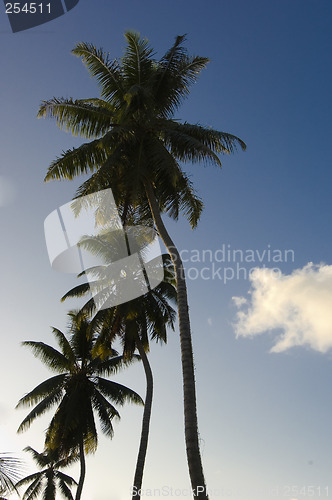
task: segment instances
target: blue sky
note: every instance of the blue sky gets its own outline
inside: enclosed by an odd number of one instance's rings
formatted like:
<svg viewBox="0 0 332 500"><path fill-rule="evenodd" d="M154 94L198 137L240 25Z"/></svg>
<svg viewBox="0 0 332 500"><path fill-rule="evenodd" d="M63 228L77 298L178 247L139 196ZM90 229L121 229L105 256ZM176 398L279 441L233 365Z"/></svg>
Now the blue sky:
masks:
<svg viewBox="0 0 332 500"><path fill-rule="evenodd" d="M199 424L205 473L211 497L231 500L276 498L304 500L311 495L308 486L314 486L315 498L331 495L332 441L330 427L332 412L330 385L332 370L329 304L332 299L331 270L331 100L332 5L328 0L232 1L137 1L81 0L76 8L51 23L13 35L4 10L0 13L1 65L1 126L0 207L2 276L0 329L3 337L0 413L1 448L13 452L29 445L41 450L48 419L35 423L28 432L16 438L15 431L26 412L13 410L19 398L49 374L44 367L18 344L24 339L52 342L50 325L65 329L67 305L58 300L75 282L75 276L53 272L49 263L43 233L43 221L51 211L70 200L81 181L42 183L48 165L61 151L81 143L56 127L52 121L35 119L41 100L54 97L97 97L98 89L79 60L69 53L77 42L88 41L109 51L112 57L120 57L124 48L123 32L132 28L148 38L160 57L178 34L188 33L186 45L190 53L209 57L211 61L177 114L178 118L236 134L247 143L247 150L223 159L223 169L201 165L185 166L206 206L197 230L191 231L186 221L165 221L178 247L186 252L188 283L196 370ZM150 441L143 489L165 488L189 489L183 438L182 393L179 343L177 333L170 332L168 346L151 346L151 362L155 376L155 394ZM137 454L141 409L126 406L112 442L101 439L97 454L89 459L84 500L120 500L128 498ZM283 275L278 284L263 276L254 283L244 278L245 271L236 279L237 262L217 262L216 252L224 248L255 251L255 262L239 263L247 271L254 266L278 267ZM144 396L145 387L142 366L135 366L118 378ZM294 258L276 263L267 260L267 251L292 249ZM287 338L284 351L270 352L283 334ZM203 249L212 251L212 261L202 262ZM234 278L225 282L225 266L234 270ZM232 297L244 297L242 308L238 308ZM266 250L266 257L260 263L257 255ZM309 262L324 267L305 268ZM241 328L237 314L242 311Z"/></svg>

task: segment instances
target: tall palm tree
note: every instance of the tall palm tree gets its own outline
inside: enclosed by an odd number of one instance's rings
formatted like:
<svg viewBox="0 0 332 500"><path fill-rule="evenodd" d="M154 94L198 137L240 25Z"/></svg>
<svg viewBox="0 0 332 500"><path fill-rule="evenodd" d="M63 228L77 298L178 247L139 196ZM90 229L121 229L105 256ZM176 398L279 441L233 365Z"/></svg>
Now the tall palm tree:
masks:
<svg viewBox="0 0 332 500"><path fill-rule="evenodd" d="M103 257L104 265L89 269L90 273L94 271L96 278L93 282L80 284L65 294L62 301L69 298L86 296L92 291L94 297L85 304L81 310L84 314L90 315L95 314L92 322L101 332L95 344L95 351L102 355L104 345L109 345L116 337L120 338L123 345L123 355L125 359L131 359L136 347L142 360L146 378L146 394L144 407L140 442L133 485L133 499L139 499L142 485L144 467L147 450L153 395L153 377L151 367L146 353L149 349L149 339L163 342L167 342L167 327L174 329L175 312L171 305L172 302L176 303L176 294L174 272L173 266L168 256L163 255L164 280L158 285L140 298L123 303L111 308L104 308L110 296L114 295L114 290L101 281L100 276L107 276L107 268L112 265L111 257L116 245L113 234L108 232L98 237L85 238L81 244L85 249L89 249L93 254ZM96 312L96 303L102 309Z"/></svg>
<svg viewBox="0 0 332 500"><path fill-rule="evenodd" d="M50 450L39 453L29 446L23 450L30 453L40 470L27 476L16 483L16 487L20 488L25 485L29 485L23 496L23 500L32 500L38 497L44 500L55 500L57 488L66 500L75 500L71 492L71 488L77 484L73 478L63 473L60 469L68 466L77 460L77 455L70 455L64 458L60 458L57 450Z"/></svg>
<svg viewBox="0 0 332 500"><path fill-rule="evenodd" d="M23 468L23 464L21 460L15 457L5 453L0 454L0 500L7 500L1 495L6 495L16 490L16 484L21 476Z"/></svg>
<svg viewBox="0 0 332 500"><path fill-rule="evenodd" d="M239 145L244 151L245 143L236 136L196 124L182 123L173 116L208 61L205 57L189 56L183 46L184 36L178 36L173 45L159 61L154 58L152 49L147 41L134 32L126 32L127 49L120 62L88 43L80 43L71 51L81 59L100 86L101 94L100 98L77 100L61 98L44 101L40 107L38 117L54 117L59 126L74 134L92 140L79 147L66 151L50 165L45 179L71 179L80 174L92 173L91 177L78 189L77 196L85 195L111 186L116 203L124 215L130 206L140 211L142 217L152 216L156 228L167 248L175 267L177 284L179 322L184 398L185 436L188 465L194 496L204 499L208 499L199 448L194 367L186 283L180 254L166 229L161 217L164 212L177 220L180 211L184 213L193 228L197 225L203 206L202 202L195 193L188 177L180 166L182 162L208 162L221 166L219 154L233 152Z"/></svg>
<svg viewBox="0 0 332 500"><path fill-rule="evenodd" d="M106 436L113 437L112 419L121 417L112 403L122 405L127 401L139 404L144 403L138 394L131 389L102 377L104 375L109 376L126 366L137 357L126 360L110 347L103 350L102 356L94 353L94 346L99 333L89 319L76 311L71 311L69 315L69 329L71 335L69 339L57 328L53 328L54 335L60 347L60 351L41 342L27 341L22 344L31 348L35 356L40 358L49 368L59 374L46 380L20 399L17 408L24 405L35 406L18 427L18 433L26 430L37 417L43 414L53 406L58 406L46 432L45 444L46 450L55 450L62 456L74 451L79 452L80 462L80 476L75 499L80 500L85 476L85 453L95 452L97 447L97 432L95 423L94 412L98 414L102 431Z"/></svg>

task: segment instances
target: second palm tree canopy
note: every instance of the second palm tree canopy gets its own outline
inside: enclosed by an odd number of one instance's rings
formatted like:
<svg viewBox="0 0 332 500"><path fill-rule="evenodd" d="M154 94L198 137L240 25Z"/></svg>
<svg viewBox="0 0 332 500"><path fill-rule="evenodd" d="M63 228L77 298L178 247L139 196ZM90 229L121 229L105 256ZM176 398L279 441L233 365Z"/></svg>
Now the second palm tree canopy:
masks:
<svg viewBox="0 0 332 500"><path fill-rule="evenodd" d="M29 446L23 450L29 452L40 470L25 477L15 484L19 488L28 484L29 485L23 496L23 500L32 500L43 494L43 499L51 500L55 500L57 490L68 500L73 500L73 496L70 488L77 484L74 479L61 471L60 469L68 466L79 458L77 455L70 455L64 458L60 458L57 450L50 450L45 452L39 453Z"/></svg>
<svg viewBox="0 0 332 500"><path fill-rule="evenodd" d="M73 297L87 296L96 287L98 293L88 300L81 310L84 314L91 315L95 314L92 321L101 331L94 348L101 356L105 346L118 337L123 345L123 354L126 359L132 357L136 348L138 349L144 369L146 378L146 393L142 424L141 436L132 492L132 498L140 498L144 467L147 449L152 405L153 389L153 376L149 361L146 353L149 349L149 339L167 343L167 326L174 330L175 312L171 304L176 302L175 278L173 265L168 255L164 255L162 260L164 278L161 283L142 296L131 301L122 303L112 308L103 308L104 304L108 304L108 297L114 294L113 290L100 277L102 266L90 269L95 276L95 281L78 285L64 295L63 300ZM90 251L102 257L106 268L109 264L110 252L114 245L114 235L108 232L100 237L84 239L82 243L83 247L88 247Z"/></svg>
<svg viewBox="0 0 332 500"><path fill-rule="evenodd" d="M18 432L22 432L29 427L34 420L52 407L57 405L57 409L47 429L45 442L46 450L55 450L60 457L76 451L80 454L81 476L78 488L80 492L76 499L80 498L85 472L84 454L96 451L98 441L94 413L98 415L102 432L109 437L113 437L113 430L112 419L121 417L114 405L123 405L126 401L142 405L143 401L137 393L127 387L106 378L114 374L139 357L134 356L126 360L113 349L104 347L102 357L93 354L93 348L100 332L94 326L88 318L78 312L74 311L69 313L69 340L59 329L53 328L54 335L60 347L60 351L42 342L27 341L22 344L31 348L34 354L52 370L59 374L44 381L23 397L16 406L35 406L19 426Z"/></svg>

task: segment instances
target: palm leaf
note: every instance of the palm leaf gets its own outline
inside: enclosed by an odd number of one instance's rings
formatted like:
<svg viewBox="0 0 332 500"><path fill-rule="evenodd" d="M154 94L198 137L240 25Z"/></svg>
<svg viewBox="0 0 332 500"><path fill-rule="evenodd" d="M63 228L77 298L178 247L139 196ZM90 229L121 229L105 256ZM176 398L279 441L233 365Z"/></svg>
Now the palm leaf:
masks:
<svg viewBox="0 0 332 500"><path fill-rule="evenodd" d="M38 497L40 492L42 488L43 482L42 483L43 478L42 474L38 473L39 475L30 485L25 492L23 496L23 500L33 500Z"/></svg>
<svg viewBox="0 0 332 500"><path fill-rule="evenodd" d="M16 486L15 483L19 480L23 464L21 460L7 454L0 454L0 493L9 493L13 490L16 490Z"/></svg>
<svg viewBox="0 0 332 500"><path fill-rule="evenodd" d="M208 128L198 124L194 125L186 122L181 123L170 120L161 120L158 122L160 125L160 129L165 138L165 140L175 151L178 147L180 151L184 149L185 141L189 141L189 137L207 148L217 153L222 153L229 154L234 152L239 145L243 151L246 149L246 144L241 139L234 135L228 133L217 131L209 127Z"/></svg>
<svg viewBox="0 0 332 500"><path fill-rule="evenodd" d="M149 45L148 40L140 37L139 33L132 31L128 31L124 34L127 41L126 51L121 61L127 89L129 89L136 84L141 85L145 83L150 76L150 71L152 62L151 57L153 51Z"/></svg>
<svg viewBox="0 0 332 500"><path fill-rule="evenodd" d="M36 480L36 479L40 479L42 472L38 472L31 474L21 479L16 483L16 487L18 487L18 488L26 484Z"/></svg>
<svg viewBox="0 0 332 500"><path fill-rule="evenodd" d="M77 483L71 476L67 475L62 472L58 470L56 470L55 473L56 477L66 484L71 486L76 485L77 485ZM79 459L78 455L75 460L77 460Z"/></svg>
<svg viewBox="0 0 332 500"><path fill-rule="evenodd" d="M54 390L50 395L46 397L37 405L35 407L27 416L22 422L19 427L17 432L19 433L25 430L30 427L31 423L39 416L43 414L55 404L61 400L62 396L62 390Z"/></svg>
<svg viewBox="0 0 332 500"><path fill-rule="evenodd" d="M143 405L144 403L141 397L134 391L122 385L100 377L96 377L96 386L101 393L115 403L122 405L127 401Z"/></svg>
<svg viewBox="0 0 332 500"><path fill-rule="evenodd" d="M69 298L75 298L85 296L90 291L90 287L89 283L85 283L78 285L69 291L61 298L61 302L62 302Z"/></svg>
<svg viewBox="0 0 332 500"><path fill-rule="evenodd" d="M155 88L156 96L155 100L158 104L158 108L161 114L166 117L171 117L182 101L188 95L190 85L196 81L200 73L206 66L209 61L208 58L196 56L189 57L186 50L182 47L182 43L185 39L185 36L178 36L173 46L159 62L157 70Z"/></svg>
<svg viewBox="0 0 332 500"><path fill-rule="evenodd" d="M59 489L63 496L68 500L74 500L74 498L69 487L67 485L65 479L64 481L62 477L59 477L59 479L58 483ZM70 478L73 482L73 484L78 484L71 478Z"/></svg>
<svg viewBox="0 0 332 500"><path fill-rule="evenodd" d="M117 373L122 369L127 367L134 362L140 360L140 356L135 355L129 360L122 356L118 356L103 360L101 358L97 358L93 359L89 366L90 370L97 375L104 375L108 376L113 375Z"/></svg>
<svg viewBox="0 0 332 500"><path fill-rule="evenodd" d="M64 334L58 329L53 327L52 329L53 333L56 338L59 345L62 351L62 353L66 358L73 368L74 365L75 367L75 357L69 342Z"/></svg>
<svg viewBox="0 0 332 500"><path fill-rule="evenodd" d="M95 77L101 88L101 96L109 102L112 100L116 103L121 102L124 93L123 88L121 70L116 60L112 62L109 58L109 55L104 53L101 49L97 49L92 44L86 43L79 43L72 51L73 54L81 58L83 62L88 69L92 77Z"/></svg>
<svg viewBox="0 0 332 500"><path fill-rule="evenodd" d="M21 343L23 346L27 346L31 348L34 355L38 358L48 367L52 370L60 372L60 373L65 371L70 370L71 364L64 355L54 348L42 342L30 341L25 341Z"/></svg>
<svg viewBox="0 0 332 500"><path fill-rule="evenodd" d="M45 467L48 463L47 455L44 454L46 453L40 453L36 451L36 450L29 446L26 446L23 451L25 451L31 454L33 459L37 464L40 468L41 468Z"/></svg>
<svg viewBox="0 0 332 500"><path fill-rule="evenodd" d="M86 143L77 148L70 149L62 153L62 156L53 161L50 166L45 177L45 182L55 179L65 179L70 180L83 173L91 173L106 161L109 152L100 147L100 138L89 143Z"/></svg>
<svg viewBox="0 0 332 500"><path fill-rule="evenodd" d="M96 389L93 394L92 399L93 408L97 411L99 419L101 425L101 429L104 434L112 439L114 433L112 423L112 418L121 418L118 412L114 406L100 393Z"/></svg>
<svg viewBox="0 0 332 500"><path fill-rule="evenodd" d="M209 161L214 164L221 166L221 162L217 154L213 152L213 150L198 139L197 138L184 133L184 131L180 132L171 130L165 130L163 133L163 137L165 144L169 149L171 154L175 156L179 160L183 162L189 161L192 163ZM229 152L225 147L223 152Z"/></svg>
<svg viewBox="0 0 332 500"><path fill-rule="evenodd" d="M57 124L60 128L72 133L75 136L79 136L87 138L94 138L99 137L107 133L113 124L114 113L112 113L109 107L102 106L99 100L97 106L86 100L76 100L61 98L54 98L47 101L43 101L39 109L38 118L47 117L55 118Z"/></svg>
<svg viewBox="0 0 332 500"><path fill-rule="evenodd" d="M53 394L57 391L59 391L62 393L67 376L67 374L60 374L62 375L57 375L48 379L37 386L30 392L21 398L17 404L16 408L29 405L30 406L37 403L46 396Z"/></svg>

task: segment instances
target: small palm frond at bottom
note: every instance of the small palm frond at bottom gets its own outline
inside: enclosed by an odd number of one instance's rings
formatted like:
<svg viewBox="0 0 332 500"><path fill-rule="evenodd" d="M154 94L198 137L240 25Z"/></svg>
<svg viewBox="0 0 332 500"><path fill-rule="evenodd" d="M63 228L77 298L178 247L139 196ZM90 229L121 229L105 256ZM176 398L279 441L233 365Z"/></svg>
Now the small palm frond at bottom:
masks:
<svg viewBox="0 0 332 500"><path fill-rule="evenodd" d="M4 453L0 455L0 494L8 493L16 489L16 482L20 479L21 473L23 469L23 462L19 459Z"/></svg>

